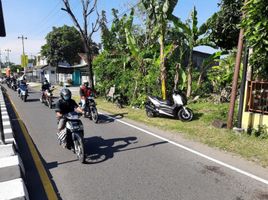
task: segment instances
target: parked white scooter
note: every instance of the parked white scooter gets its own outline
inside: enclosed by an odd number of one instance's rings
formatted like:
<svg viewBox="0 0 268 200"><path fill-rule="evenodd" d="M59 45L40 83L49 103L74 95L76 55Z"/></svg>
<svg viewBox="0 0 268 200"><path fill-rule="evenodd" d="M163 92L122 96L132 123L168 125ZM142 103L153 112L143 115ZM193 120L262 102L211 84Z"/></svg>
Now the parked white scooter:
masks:
<svg viewBox="0 0 268 200"><path fill-rule="evenodd" d="M186 107L187 103L187 99L185 95L180 90L178 91L174 91L172 96L173 98L173 104L158 97L150 96L148 96L148 101L145 103L146 113L148 117L152 117L164 115L164 116L168 116L180 119L182 121L191 121L193 118L193 114L192 110Z"/></svg>

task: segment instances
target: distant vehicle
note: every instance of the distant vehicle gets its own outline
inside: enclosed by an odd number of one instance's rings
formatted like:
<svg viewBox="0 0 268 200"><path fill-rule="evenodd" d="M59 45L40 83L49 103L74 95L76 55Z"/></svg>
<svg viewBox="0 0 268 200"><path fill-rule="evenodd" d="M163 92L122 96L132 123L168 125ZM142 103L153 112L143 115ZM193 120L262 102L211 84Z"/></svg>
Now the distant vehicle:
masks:
<svg viewBox="0 0 268 200"><path fill-rule="evenodd" d="M27 101L28 93L28 84L19 84L19 86L18 90L19 96L21 99L22 100L25 102Z"/></svg>
<svg viewBox="0 0 268 200"><path fill-rule="evenodd" d="M53 100L53 92L54 88L53 86L48 89L44 91L41 92L43 92L41 97L40 99L41 103L43 103L49 107L50 109L52 108Z"/></svg>
<svg viewBox="0 0 268 200"><path fill-rule="evenodd" d="M97 110L95 101L93 95L92 95L88 97L87 97L84 110L84 117L88 117L94 121L96 124L98 121L98 112Z"/></svg>

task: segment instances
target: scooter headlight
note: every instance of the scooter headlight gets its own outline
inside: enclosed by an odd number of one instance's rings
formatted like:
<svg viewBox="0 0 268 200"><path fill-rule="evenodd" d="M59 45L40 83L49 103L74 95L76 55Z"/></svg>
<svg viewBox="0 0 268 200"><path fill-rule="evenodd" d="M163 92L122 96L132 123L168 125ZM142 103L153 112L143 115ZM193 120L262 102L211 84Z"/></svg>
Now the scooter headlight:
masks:
<svg viewBox="0 0 268 200"><path fill-rule="evenodd" d="M83 130L83 125L84 124L80 123L67 122L66 124L66 128L72 131L73 130L79 130L79 131Z"/></svg>
<svg viewBox="0 0 268 200"><path fill-rule="evenodd" d="M73 130L73 124L69 122L66 123L66 128L70 130Z"/></svg>

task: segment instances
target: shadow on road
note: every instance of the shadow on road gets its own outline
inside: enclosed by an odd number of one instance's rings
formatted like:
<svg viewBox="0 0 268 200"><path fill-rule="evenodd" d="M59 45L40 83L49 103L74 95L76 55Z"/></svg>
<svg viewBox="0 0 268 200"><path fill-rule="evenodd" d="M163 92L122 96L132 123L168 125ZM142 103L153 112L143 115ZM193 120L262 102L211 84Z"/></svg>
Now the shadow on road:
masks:
<svg viewBox="0 0 268 200"><path fill-rule="evenodd" d="M26 102L37 102L41 100L38 99L27 99Z"/></svg>
<svg viewBox="0 0 268 200"><path fill-rule="evenodd" d="M101 124L109 123L113 122L117 119L121 119L126 115L129 113L119 113L117 114L109 115L99 114L99 116L98 123Z"/></svg>
<svg viewBox="0 0 268 200"><path fill-rule="evenodd" d="M104 139L101 137L96 136L94 137L86 138L84 139L85 145L85 151L87 155L86 158L86 163L89 164L95 164L103 162L109 159L113 158L115 153L126 151L140 149L140 148L153 147L157 145L168 143L169 142L164 141L136 147L129 148L125 148L127 147L138 142L136 137L117 138L111 139Z"/></svg>
<svg viewBox="0 0 268 200"><path fill-rule="evenodd" d="M30 94L40 93L40 92L32 90L28 91L29 95Z"/></svg>

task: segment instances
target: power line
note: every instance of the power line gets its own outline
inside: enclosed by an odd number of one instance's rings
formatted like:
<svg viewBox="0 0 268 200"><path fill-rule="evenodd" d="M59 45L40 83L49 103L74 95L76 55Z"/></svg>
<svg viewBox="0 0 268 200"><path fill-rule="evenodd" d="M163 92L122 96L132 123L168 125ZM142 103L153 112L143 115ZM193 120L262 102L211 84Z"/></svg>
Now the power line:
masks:
<svg viewBox="0 0 268 200"><path fill-rule="evenodd" d="M48 32L47 30L51 28L55 22L59 22L59 20L64 18L64 12L60 12L59 11L61 11L59 8L58 12L55 12L57 13L55 13L50 17L53 17L53 19L48 21L44 24L48 24L45 26L44 26L38 31L34 34L32 35L36 36L44 32ZM76 4L73 9L74 12L77 8L79 4ZM59 16L56 16L57 15Z"/></svg>
<svg viewBox="0 0 268 200"><path fill-rule="evenodd" d="M60 13L57 11L59 11L58 6L60 5L61 1L59 0L58 2L48 14L37 23L35 27L44 27L50 20L49 21L50 17L52 20L54 17L55 16ZM31 31L29 32L34 32L35 29L36 31L36 28L35 28ZM39 31L38 31L34 33L39 33ZM32 34L35 35L37 34Z"/></svg>
<svg viewBox="0 0 268 200"><path fill-rule="evenodd" d="M47 20L50 16L51 14L52 16L52 13L56 14L53 12L57 11L58 4L59 6L61 2L60 0L59 0L57 4L56 4L54 8L53 6L53 8L41 21L40 19L40 24L42 22L43 24L44 21L48 21Z"/></svg>
<svg viewBox="0 0 268 200"><path fill-rule="evenodd" d="M131 10L132 9L136 7L141 3L139 2L137 3L131 7L124 11L120 14L117 16L120 17L122 16ZM107 24L111 23L115 18L112 19L108 21L107 20Z"/></svg>

